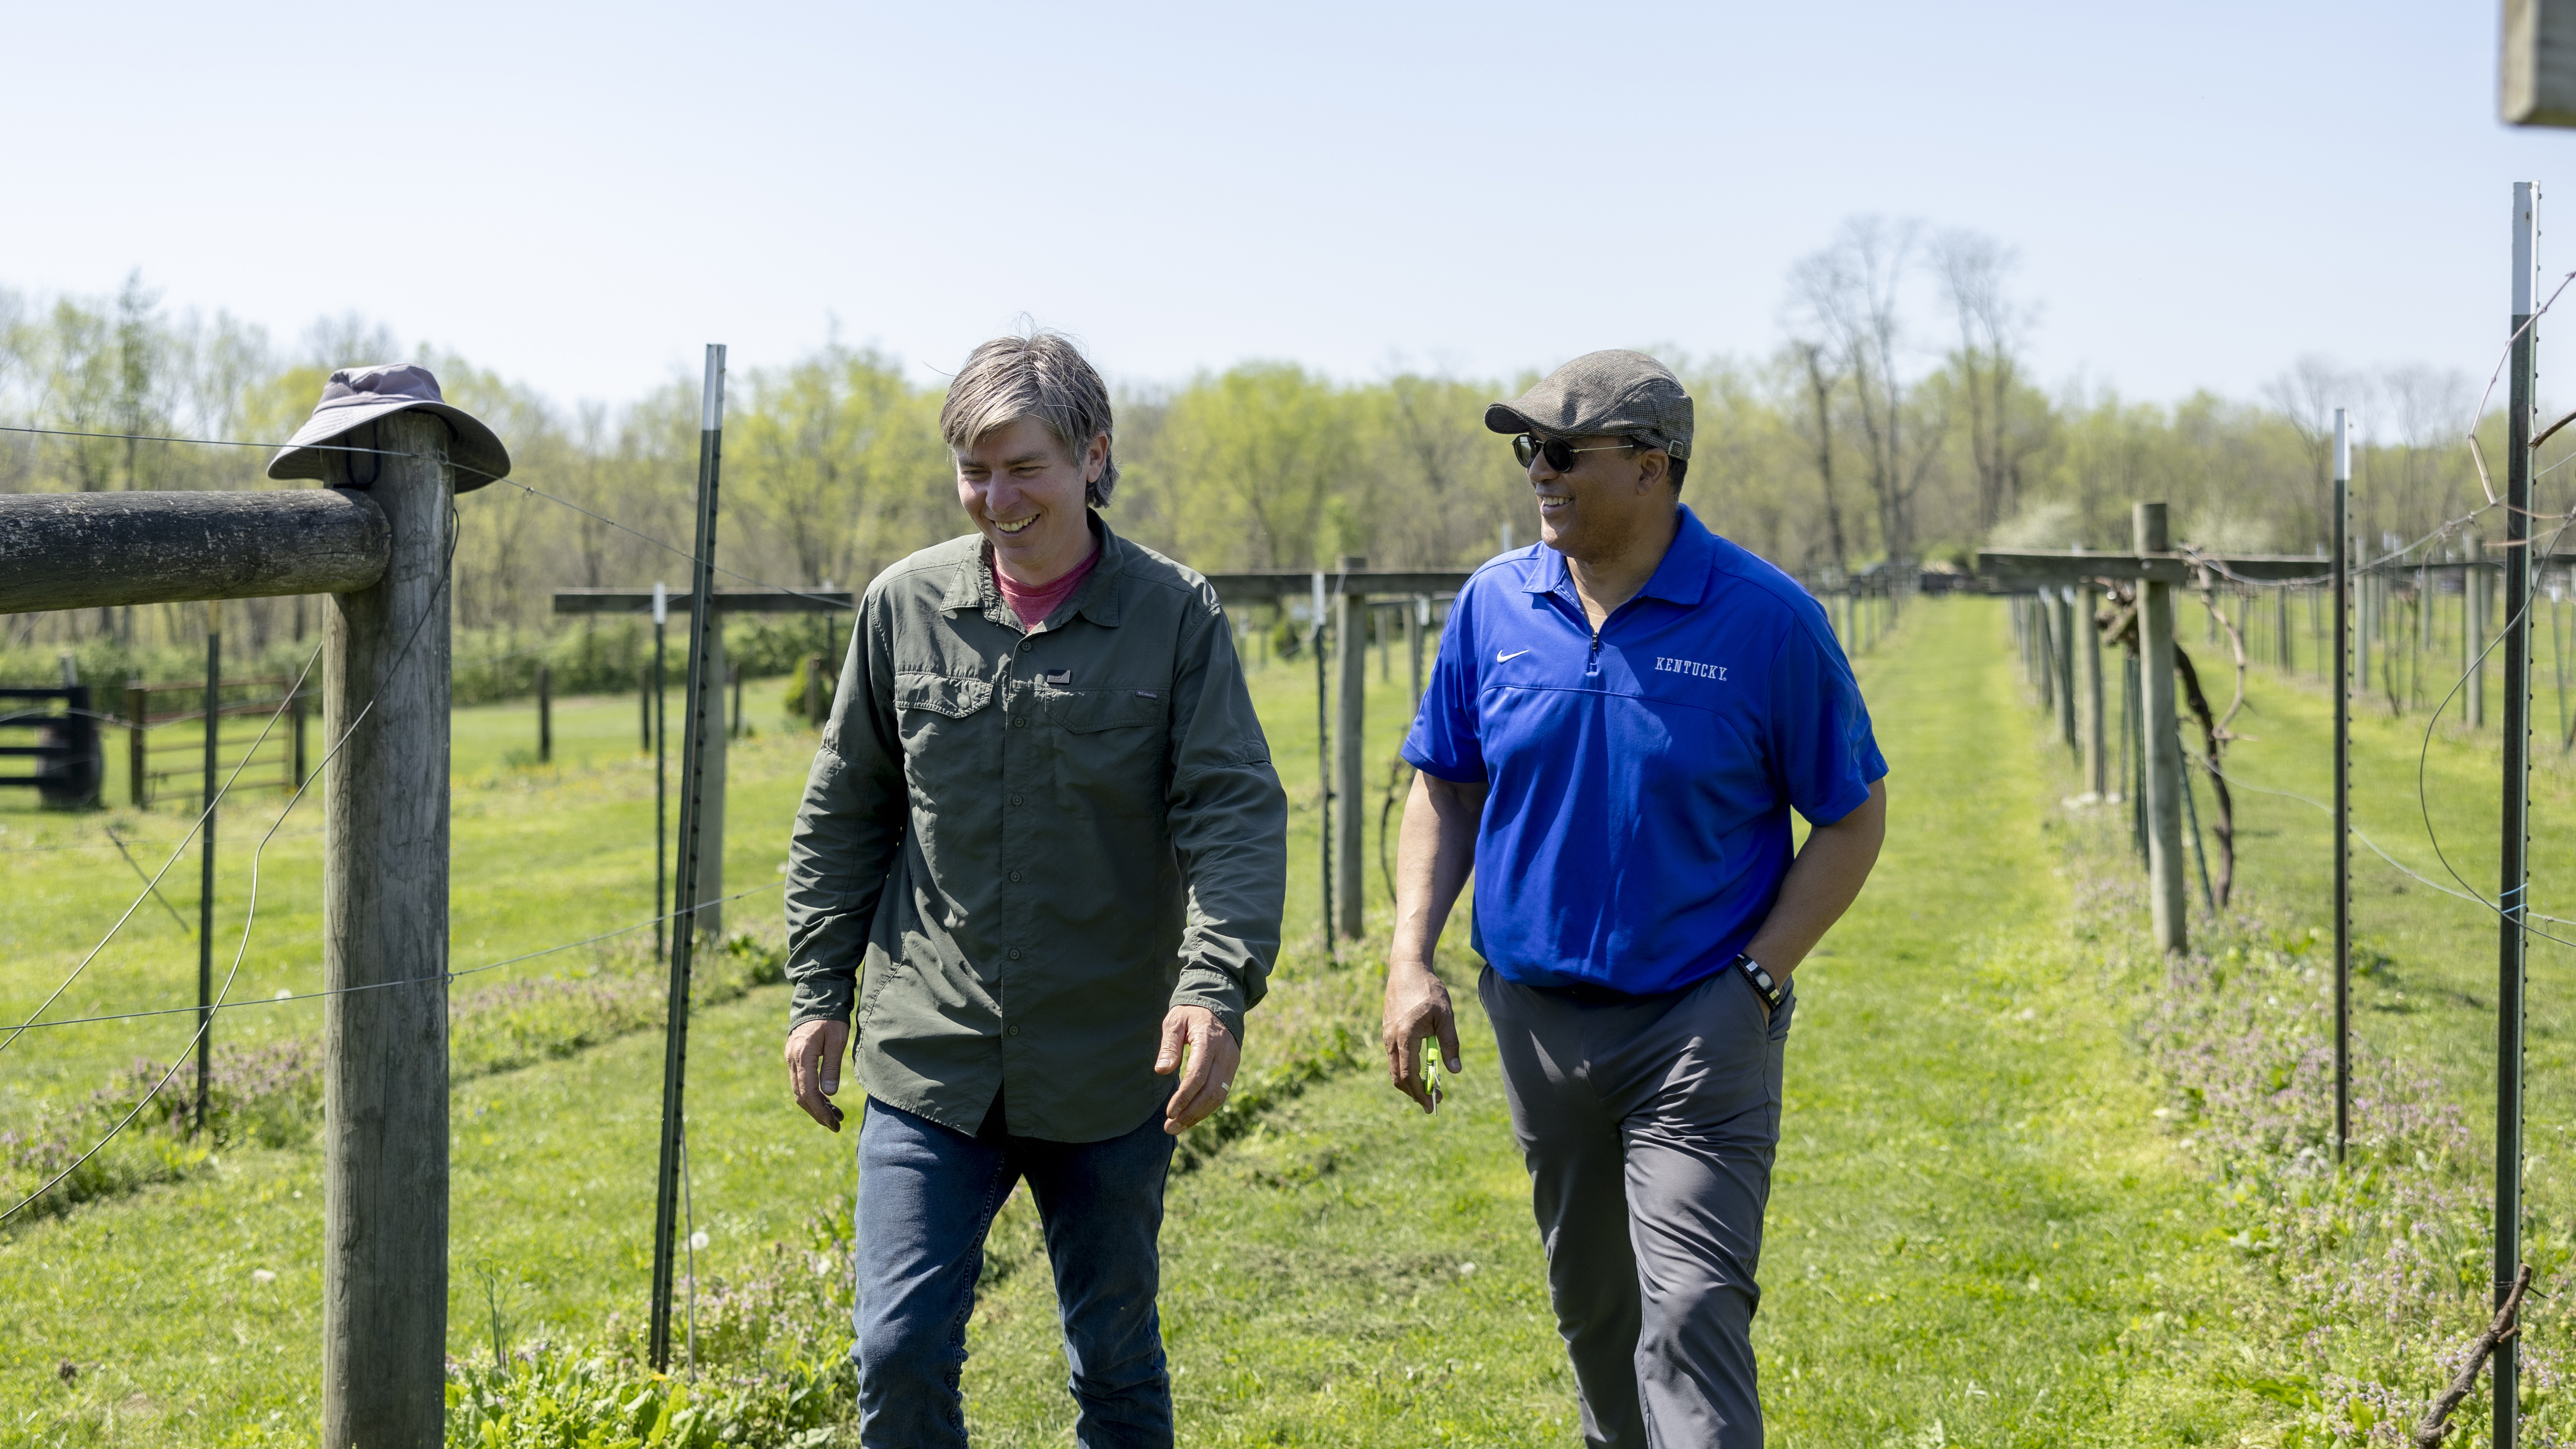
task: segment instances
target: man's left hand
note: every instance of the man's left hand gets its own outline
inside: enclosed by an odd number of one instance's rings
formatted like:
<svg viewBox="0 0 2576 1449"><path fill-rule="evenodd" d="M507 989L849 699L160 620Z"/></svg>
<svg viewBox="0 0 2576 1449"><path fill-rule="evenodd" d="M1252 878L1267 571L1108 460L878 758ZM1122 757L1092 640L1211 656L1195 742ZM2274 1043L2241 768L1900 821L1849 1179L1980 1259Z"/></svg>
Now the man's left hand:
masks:
<svg viewBox="0 0 2576 1449"><path fill-rule="evenodd" d="M1199 1005L1173 1006L1163 1022L1160 1047L1153 1071L1167 1076L1181 1069L1186 1051L1187 1067L1167 1106L1165 1131L1176 1136L1214 1113L1226 1100L1240 1061L1240 1046L1211 1011Z"/></svg>

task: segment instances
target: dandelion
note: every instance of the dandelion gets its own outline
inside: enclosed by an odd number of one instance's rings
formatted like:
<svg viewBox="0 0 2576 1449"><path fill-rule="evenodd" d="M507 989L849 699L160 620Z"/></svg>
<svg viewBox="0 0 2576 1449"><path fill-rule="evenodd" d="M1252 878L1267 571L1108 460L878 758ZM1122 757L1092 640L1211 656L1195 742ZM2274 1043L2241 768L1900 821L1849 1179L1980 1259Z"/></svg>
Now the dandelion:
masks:
<svg viewBox="0 0 2576 1449"><path fill-rule="evenodd" d="M711 1241L709 1233L705 1230L698 1230L691 1234L688 1241L691 1249L701 1251L707 1249Z"/></svg>
<svg viewBox="0 0 2576 1449"><path fill-rule="evenodd" d="M255 1284L265 1284L275 1281L277 1273L269 1269L261 1268L252 1270L251 1278Z"/></svg>
<svg viewBox="0 0 2576 1449"><path fill-rule="evenodd" d="M1477 1264L1471 1261L1460 1263L1457 1269L1458 1274L1463 1277L1473 1276L1477 1270Z"/></svg>

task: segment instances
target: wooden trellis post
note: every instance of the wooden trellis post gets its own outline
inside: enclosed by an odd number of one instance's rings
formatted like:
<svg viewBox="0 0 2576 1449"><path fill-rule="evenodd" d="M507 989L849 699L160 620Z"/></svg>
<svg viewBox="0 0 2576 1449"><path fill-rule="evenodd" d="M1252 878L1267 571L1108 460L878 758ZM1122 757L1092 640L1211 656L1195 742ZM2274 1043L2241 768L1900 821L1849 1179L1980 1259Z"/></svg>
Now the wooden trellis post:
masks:
<svg viewBox="0 0 2576 1449"><path fill-rule="evenodd" d="M1222 601L1232 609L1259 603L1283 604L1287 599L1311 594L1317 613L1316 647L1323 647L1322 609L1332 606L1327 587L1339 587L1341 658L1338 719L1329 708L1333 693L1320 655L1316 682L1319 732L1330 738L1335 751L1323 762L1329 789L1344 803L1327 828L1325 881L1327 935L1358 936L1363 924L1361 881L1363 812L1356 805L1364 786L1362 745L1364 724L1366 600L1373 595L1420 595L1416 630L1427 629L1430 595L1454 595L1470 577L1468 571L1369 571L1361 559L1349 558L1339 575L1300 571L1265 571L1206 575Z"/></svg>
<svg viewBox="0 0 2576 1449"><path fill-rule="evenodd" d="M2077 701L2075 683L2075 627L2074 590L2070 585L2055 589L2052 600L2055 653L2051 661L2058 698L2058 722L2063 742L2071 751L2077 747Z"/></svg>
<svg viewBox="0 0 2576 1449"><path fill-rule="evenodd" d="M1334 823L1334 882L1338 914L1335 928L1344 939L1357 939L1364 931L1363 829L1366 815L1360 804L1367 790L1364 738L1368 612L1367 595L1349 589L1347 581L1355 571L1365 573L1366 559L1346 555L1339 560L1338 575L1345 582L1335 598L1334 640L1337 650L1336 713L1333 787L1343 806Z"/></svg>
<svg viewBox="0 0 2576 1449"><path fill-rule="evenodd" d="M2140 582L2138 604L2146 743L2150 898L2155 942L2164 953L2179 953L2188 950L2187 890L2182 835L2182 765L2175 707L2173 584L2150 577ZM2139 502L2133 512L2133 546L2141 557L2169 552L2165 504Z"/></svg>
<svg viewBox="0 0 2576 1449"><path fill-rule="evenodd" d="M2102 590L2090 582L2081 588L2077 628L2083 637L2086 719L2084 766L2088 792L2098 801L2107 797L2105 705L2100 633L2096 622Z"/></svg>
<svg viewBox="0 0 2576 1449"><path fill-rule="evenodd" d="M2279 556L2185 556L2169 549L2163 503L2136 504L2131 555L2025 550L1989 550L1979 554L1979 572L2005 589L2049 591L2110 580L2135 585L2140 661L2134 680L2143 738L2139 743L2141 824L2150 873L2155 939L2163 951L2187 950L2187 888L2189 863L2182 831L2185 779L2175 708L2173 587L2192 583L2203 569L2219 568L2242 580L2314 579L2330 567L2317 559ZM2034 673L2044 684L2062 672L2045 640L2050 609L2017 597L2015 604ZM2056 703L2043 692L2043 702L2054 710Z"/></svg>

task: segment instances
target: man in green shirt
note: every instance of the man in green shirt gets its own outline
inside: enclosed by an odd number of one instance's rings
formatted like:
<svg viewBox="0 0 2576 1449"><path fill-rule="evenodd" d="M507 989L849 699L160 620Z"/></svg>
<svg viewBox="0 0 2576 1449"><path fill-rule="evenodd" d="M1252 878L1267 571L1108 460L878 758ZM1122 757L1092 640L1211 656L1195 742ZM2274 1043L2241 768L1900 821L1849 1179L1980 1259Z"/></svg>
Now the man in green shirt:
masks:
<svg viewBox="0 0 2576 1449"><path fill-rule="evenodd" d="M1069 340L1042 332L983 344L953 381L940 417L974 533L912 555L870 584L793 834L787 894L792 1015L786 1053L795 1099L821 1125L839 1131L835 1093L856 1010L858 1070L869 1101L858 1144L856 1344L863 1445L962 1446L964 1332L991 1217L1025 1176L1045 1224L1084 1448L1172 1443L1169 1389L1155 1308L1162 1193L1175 1135L1220 1108L1233 1081L1246 1011L1260 1000L1277 949L1285 874L1285 802L1214 591L1200 575L1113 534L1097 514L1117 481L1107 389Z"/></svg>

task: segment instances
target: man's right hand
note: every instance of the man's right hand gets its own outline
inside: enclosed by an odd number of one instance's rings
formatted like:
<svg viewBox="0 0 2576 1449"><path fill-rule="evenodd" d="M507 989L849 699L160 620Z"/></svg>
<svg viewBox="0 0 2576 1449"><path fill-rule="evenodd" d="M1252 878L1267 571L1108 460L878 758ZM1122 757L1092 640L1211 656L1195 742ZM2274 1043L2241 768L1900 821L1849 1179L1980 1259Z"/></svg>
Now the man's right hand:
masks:
<svg viewBox="0 0 2576 1449"><path fill-rule="evenodd" d="M1415 1100L1427 1115L1435 1108L1419 1058L1422 1041L1437 1037L1446 1071L1460 1073L1462 1066L1454 1013L1446 987L1432 970L1419 963L1390 962L1385 991L1383 1041L1393 1087Z"/></svg>
<svg viewBox="0 0 2576 1449"><path fill-rule="evenodd" d="M844 1113L828 1099L839 1091L842 1065L847 1055L850 1033L849 1023L836 1020L811 1020L793 1027L784 1047L792 1094L797 1102L815 1121L836 1134L841 1128Z"/></svg>

